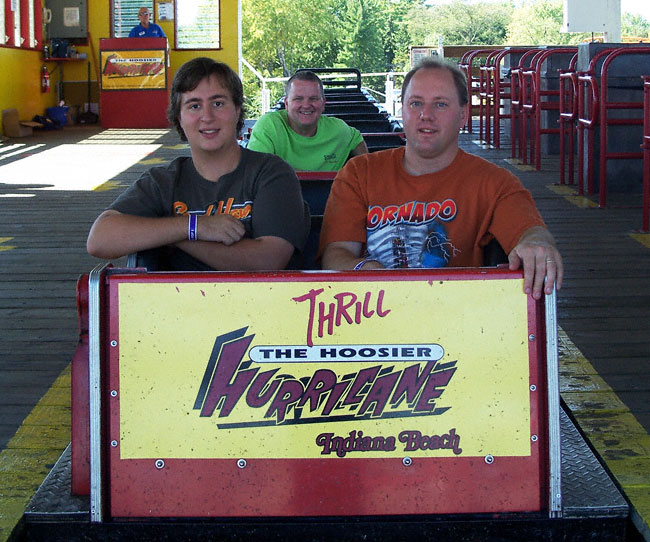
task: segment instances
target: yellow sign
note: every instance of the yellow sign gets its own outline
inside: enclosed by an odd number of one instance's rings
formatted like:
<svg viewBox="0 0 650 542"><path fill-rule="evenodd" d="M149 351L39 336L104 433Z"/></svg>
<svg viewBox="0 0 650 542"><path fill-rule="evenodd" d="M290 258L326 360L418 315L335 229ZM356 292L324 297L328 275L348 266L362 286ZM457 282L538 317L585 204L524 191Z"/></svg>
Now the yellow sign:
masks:
<svg viewBox="0 0 650 542"><path fill-rule="evenodd" d="M190 282L156 283L123 282L118 284L120 458L358 458L409 457L527 456L531 455L530 386L527 304L520 280L435 281L417 278L412 280L372 282Z"/></svg>
<svg viewBox="0 0 650 542"><path fill-rule="evenodd" d="M166 89L166 81L165 50L138 50L132 51L120 50L118 51L100 51L100 60L102 75L101 84L103 90L152 89Z"/></svg>

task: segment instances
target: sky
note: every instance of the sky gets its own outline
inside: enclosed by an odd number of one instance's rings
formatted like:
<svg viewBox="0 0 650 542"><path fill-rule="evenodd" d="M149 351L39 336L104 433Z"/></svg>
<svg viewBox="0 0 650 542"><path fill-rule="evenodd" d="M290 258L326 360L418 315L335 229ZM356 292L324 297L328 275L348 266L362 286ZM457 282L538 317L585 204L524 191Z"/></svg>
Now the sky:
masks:
<svg viewBox="0 0 650 542"><path fill-rule="evenodd" d="M621 12L623 13L627 12L645 17L650 23L650 0L621 0ZM451 3L452 0L429 0L429 4L440 4ZM588 2L591 0L581 0Z"/></svg>
<svg viewBox="0 0 650 542"><path fill-rule="evenodd" d="M650 22L650 1L646 0L621 0L621 9L622 13L628 12L634 14L642 16Z"/></svg>

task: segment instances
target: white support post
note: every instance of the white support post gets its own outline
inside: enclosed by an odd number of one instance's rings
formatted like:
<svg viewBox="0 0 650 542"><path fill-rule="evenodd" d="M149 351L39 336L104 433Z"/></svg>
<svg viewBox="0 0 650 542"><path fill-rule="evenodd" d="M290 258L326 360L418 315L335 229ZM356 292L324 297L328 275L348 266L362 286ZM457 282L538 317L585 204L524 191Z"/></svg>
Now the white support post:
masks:
<svg viewBox="0 0 650 542"><path fill-rule="evenodd" d="M270 90L266 86L266 82L264 81L262 82L261 99L261 111L262 115L270 110Z"/></svg>
<svg viewBox="0 0 650 542"><path fill-rule="evenodd" d="M394 116L395 114L394 92L394 88L393 73L391 72L386 75L385 92L385 107L390 116Z"/></svg>
<svg viewBox="0 0 650 542"><path fill-rule="evenodd" d="M101 312L100 301L102 276L107 264L103 263L95 267L89 274L89 407L90 433L90 521L94 523L103 522L103 507L102 497L103 489L102 480L101 403Z"/></svg>
<svg viewBox="0 0 650 542"><path fill-rule="evenodd" d="M559 416L560 412L559 371L557 330L556 295L555 285L551 294L545 296L545 316L546 338L547 374L548 408L549 467L549 517L554 518L562 517L561 459L561 441Z"/></svg>

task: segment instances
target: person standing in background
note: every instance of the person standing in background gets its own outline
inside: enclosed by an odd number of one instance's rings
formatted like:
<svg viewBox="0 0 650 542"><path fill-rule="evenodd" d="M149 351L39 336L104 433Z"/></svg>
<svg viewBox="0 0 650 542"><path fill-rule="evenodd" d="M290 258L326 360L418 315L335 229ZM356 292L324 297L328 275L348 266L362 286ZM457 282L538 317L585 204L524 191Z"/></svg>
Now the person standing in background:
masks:
<svg viewBox="0 0 650 542"><path fill-rule="evenodd" d="M129 34L129 38L156 37L167 37L160 26L154 23L150 22L151 14L147 7L142 7L139 9L138 18L140 23L131 30Z"/></svg>

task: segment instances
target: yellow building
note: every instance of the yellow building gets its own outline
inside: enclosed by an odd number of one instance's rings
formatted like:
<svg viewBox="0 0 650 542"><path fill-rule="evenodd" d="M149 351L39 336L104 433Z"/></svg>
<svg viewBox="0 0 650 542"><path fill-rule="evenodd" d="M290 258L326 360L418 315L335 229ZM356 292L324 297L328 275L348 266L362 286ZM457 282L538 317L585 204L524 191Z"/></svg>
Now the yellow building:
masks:
<svg viewBox="0 0 650 542"><path fill-rule="evenodd" d="M99 39L115 37L111 29L114 16L111 6L121 4L116 0L87 0L87 38L70 40L80 58L86 56L87 60L58 62L44 60L43 45L51 46L44 38L32 48L26 48L24 43L19 47L13 45L13 41L18 42L20 38L12 39L11 25L15 14L11 9L22 10L22 24L26 26L25 18L28 11L37 25L40 18L40 10L49 4L48 0L18 0L13 3L2 2L4 11L0 11L0 27L4 26L9 39L0 43L0 110L14 108L18 110L20 119L32 119L34 115L44 115L46 108L57 105L57 87L63 70L63 95L66 105L83 105L88 102L88 62L90 62L90 85L91 103L99 103ZM177 0L154 0L142 4L153 4L154 22L160 26L168 37L170 50L170 81L178 68L186 61L197 56L207 56L226 63L238 72L241 58L239 34L240 0L223 0L203 3L213 5L213 9L219 13L219 27L220 49L181 49L177 47L176 32L179 5ZM47 66L50 76L50 92L41 92L41 79L43 66ZM182 0L191 8L200 3L193 0ZM44 25L43 37L47 33Z"/></svg>

